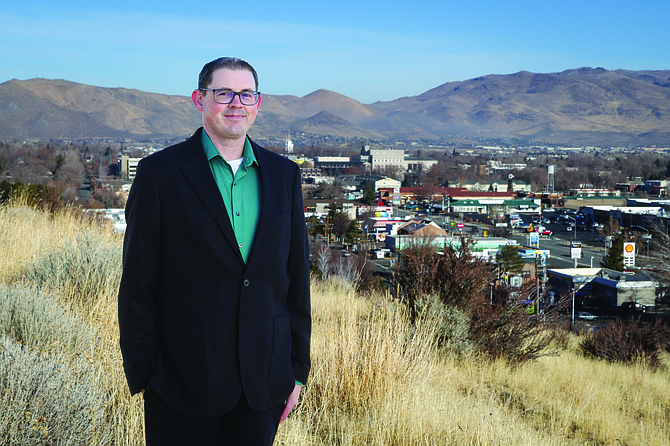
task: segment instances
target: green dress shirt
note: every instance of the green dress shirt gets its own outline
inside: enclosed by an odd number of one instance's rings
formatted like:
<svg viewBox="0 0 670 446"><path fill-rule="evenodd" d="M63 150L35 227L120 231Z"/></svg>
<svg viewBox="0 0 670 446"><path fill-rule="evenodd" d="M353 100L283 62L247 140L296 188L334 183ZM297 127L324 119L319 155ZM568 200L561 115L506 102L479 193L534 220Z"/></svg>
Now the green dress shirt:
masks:
<svg viewBox="0 0 670 446"><path fill-rule="evenodd" d="M234 231L243 260L247 262L260 217L261 203L261 188L258 163L248 138L245 141L242 163L234 175L230 164L221 156L204 129L201 138L207 159L216 183L220 191ZM296 384L302 386L303 384L296 380Z"/></svg>
<svg viewBox="0 0 670 446"><path fill-rule="evenodd" d="M258 163L248 138L245 141L242 163L235 174L230 164L224 159L203 128L201 139L210 168L219 189L233 229L241 255L245 263L247 262L253 243L260 216L261 206L261 187Z"/></svg>

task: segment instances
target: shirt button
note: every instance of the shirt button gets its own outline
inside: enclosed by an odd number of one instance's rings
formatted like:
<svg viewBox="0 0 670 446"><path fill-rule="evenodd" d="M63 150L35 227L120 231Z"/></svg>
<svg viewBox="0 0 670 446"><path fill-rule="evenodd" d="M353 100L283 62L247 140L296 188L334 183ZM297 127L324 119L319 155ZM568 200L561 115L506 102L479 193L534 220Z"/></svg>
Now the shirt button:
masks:
<svg viewBox="0 0 670 446"><path fill-rule="evenodd" d="M243 285L246 287L248 287L250 284L249 280L247 279L246 278L243 282Z"/></svg>
<svg viewBox="0 0 670 446"><path fill-rule="evenodd" d="M239 211L235 213L237 214L235 215L240 216L240 212Z"/></svg>

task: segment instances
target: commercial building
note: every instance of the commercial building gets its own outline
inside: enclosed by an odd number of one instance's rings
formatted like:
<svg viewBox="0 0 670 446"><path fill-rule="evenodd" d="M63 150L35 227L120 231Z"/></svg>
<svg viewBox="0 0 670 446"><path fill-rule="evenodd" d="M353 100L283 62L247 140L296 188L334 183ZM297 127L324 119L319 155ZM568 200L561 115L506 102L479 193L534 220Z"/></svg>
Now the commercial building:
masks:
<svg viewBox="0 0 670 446"><path fill-rule="evenodd" d="M121 179L126 180L134 180L137 168L138 163L143 158L132 158L126 155L122 155L120 161L120 169Z"/></svg>
<svg viewBox="0 0 670 446"><path fill-rule="evenodd" d="M623 272L616 271L604 268L572 268L568 269L548 269L547 272L549 285L555 294L565 297L573 297L573 292L577 307L584 306L600 306L621 307L629 303L636 303L646 307L655 305L655 300L658 283L647 275L644 271L638 270Z"/></svg>

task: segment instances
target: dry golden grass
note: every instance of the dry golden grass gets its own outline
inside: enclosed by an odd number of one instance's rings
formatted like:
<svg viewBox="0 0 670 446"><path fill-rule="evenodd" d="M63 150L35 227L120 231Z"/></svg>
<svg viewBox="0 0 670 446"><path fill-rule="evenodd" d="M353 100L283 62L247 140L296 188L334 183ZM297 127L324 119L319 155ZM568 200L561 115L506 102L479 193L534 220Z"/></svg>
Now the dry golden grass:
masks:
<svg viewBox="0 0 670 446"><path fill-rule="evenodd" d="M104 226L82 219L80 211L66 209L53 215L35 210L19 203L0 208L0 283L20 279L20 273L38 259L49 254L59 253L66 249L76 249L79 234L90 231L101 237L102 242L120 248L121 237L113 233L110 226ZM104 375L105 388L100 390L107 395L109 403L108 421L116 426L114 444L119 445L137 445L143 443L143 413L140 398L131 399L126 387L118 341L118 326L116 297L118 289L118 281L109 280L84 299L76 295L68 286L54 290L74 310L86 318L96 328L101 340L100 346L93 355L94 360L101 364L105 371ZM102 275L111 278L118 276L110 272Z"/></svg>
<svg viewBox="0 0 670 446"><path fill-rule="evenodd" d="M428 321L416 328L409 324L405 312L385 297L363 298L343 283L334 280L313 284L313 370L296 411L280 427L276 444L287 445L522 445L591 445L670 446L670 358L663 356L663 366L654 372L642 364L630 366L595 361L577 355L574 343L558 355L512 368L502 361L491 363L476 357L455 358L440 353L434 343L435 324ZM130 398L123 374L118 342L116 303L117 282L110 279L84 300L70 289L55 290L76 311L94 325L102 339L101 346L93 355L106 371L103 392L109 401L107 421L115 426L114 445L143 445L143 424L141 398ZM52 217L22 206L0 207L0 282L12 281L36 259L77 243L77 235L88 230L101 234L101 242L119 248L122 240L108 230L83 221L74 213L64 212Z"/></svg>

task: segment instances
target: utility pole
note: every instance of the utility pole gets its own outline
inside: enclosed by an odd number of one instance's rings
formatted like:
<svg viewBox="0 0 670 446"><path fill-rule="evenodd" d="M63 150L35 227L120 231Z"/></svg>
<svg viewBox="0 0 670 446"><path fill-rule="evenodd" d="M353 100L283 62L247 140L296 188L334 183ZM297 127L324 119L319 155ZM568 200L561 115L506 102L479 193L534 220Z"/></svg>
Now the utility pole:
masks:
<svg viewBox="0 0 670 446"><path fill-rule="evenodd" d="M535 309L536 314L539 318L539 288L540 284L538 266L538 260L539 252L536 252L535 259L535 280L536 288Z"/></svg>

